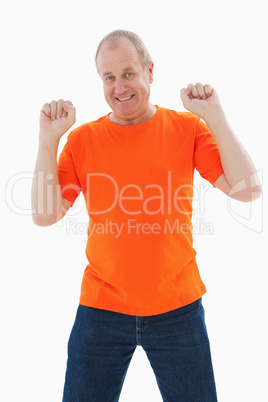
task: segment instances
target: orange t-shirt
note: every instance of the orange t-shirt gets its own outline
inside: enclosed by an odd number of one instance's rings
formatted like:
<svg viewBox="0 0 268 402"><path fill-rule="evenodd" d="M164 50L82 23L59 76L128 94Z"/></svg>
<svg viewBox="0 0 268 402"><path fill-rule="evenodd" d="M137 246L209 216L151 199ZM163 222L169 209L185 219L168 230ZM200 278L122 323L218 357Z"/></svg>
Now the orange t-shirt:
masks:
<svg viewBox="0 0 268 402"><path fill-rule="evenodd" d="M213 138L206 125L196 116L190 113L180 113L157 106L157 112L151 119L141 124L128 126L118 125L110 121L108 114L96 121L84 124L72 131L60 156L58 168L63 197L73 203L81 190L85 198L89 221L86 254L89 263L85 269L81 289L80 304L87 306L133 315L142 316L161 314L186 305L200 298L206 291L195 260L196 251L193 247L191 218L192 212L193 182L194 168L198 170L201 176L213 184L223 172L217 147Z"/></svg>

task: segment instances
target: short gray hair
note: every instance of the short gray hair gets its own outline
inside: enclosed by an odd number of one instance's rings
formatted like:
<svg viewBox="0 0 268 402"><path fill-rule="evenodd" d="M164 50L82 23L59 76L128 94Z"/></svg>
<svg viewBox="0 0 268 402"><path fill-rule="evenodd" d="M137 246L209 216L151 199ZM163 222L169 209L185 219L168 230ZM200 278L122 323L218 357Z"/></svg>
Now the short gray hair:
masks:
<svg viewBox="0 0 268 402"><path fill-rule="evenodd" d="M119 29L111 32L104 37L99 44L96 52L95 59L95 63L98 71L97 60L97 58L101 47L104 43L111 40L115 41L121 38L127 38L133 43L137 50L139 54L141 63L144 69L145 68L152 62L152 59L147 48L142 40L136 33L127 30L123 30Z"/></svg>

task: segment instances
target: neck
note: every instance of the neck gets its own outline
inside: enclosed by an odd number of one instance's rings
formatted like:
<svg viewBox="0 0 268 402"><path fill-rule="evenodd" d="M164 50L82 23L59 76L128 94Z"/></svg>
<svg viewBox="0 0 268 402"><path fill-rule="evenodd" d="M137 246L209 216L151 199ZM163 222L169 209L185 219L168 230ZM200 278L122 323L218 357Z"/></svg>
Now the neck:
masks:
<svg viewBox="0 0 268 402"><path fill-rule="evenodd" d="M110 121L111 121L116 124L123 125L134 125L143 123L147 121L152 118L155 114L157 110L156 106L153 105L149 103L148 107L147 108L144 112L139 115L134 117L130 116L118 117L113 113L112 112L109 116Z"/></svg>

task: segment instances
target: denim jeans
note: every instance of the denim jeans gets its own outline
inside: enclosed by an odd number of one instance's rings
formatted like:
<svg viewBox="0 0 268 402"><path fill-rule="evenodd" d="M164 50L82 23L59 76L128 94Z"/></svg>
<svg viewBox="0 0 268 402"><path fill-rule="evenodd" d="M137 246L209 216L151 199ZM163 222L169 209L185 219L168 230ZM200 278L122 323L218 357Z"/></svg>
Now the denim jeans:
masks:
<svg viewBox="0 0 268 402"><path fill-rule="evenodd" d="M156 378L159 389L164 402L216 402L217 398L209 342L204 317L204 310L200 299L186 306L163 314L145 317L128 315L79 305L75 321L68 344L68 357L64 391L63 402L118 402L125 377L132 357L137 345L141 346L145 351Z"/></svg>

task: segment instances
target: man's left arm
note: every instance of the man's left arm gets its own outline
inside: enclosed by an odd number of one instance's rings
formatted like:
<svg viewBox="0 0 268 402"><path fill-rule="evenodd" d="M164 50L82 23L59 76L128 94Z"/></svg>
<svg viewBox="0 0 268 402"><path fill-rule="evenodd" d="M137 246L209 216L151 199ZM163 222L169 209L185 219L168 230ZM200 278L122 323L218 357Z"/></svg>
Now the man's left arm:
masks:
<svg viewBox="0 0 268 402"><path fill-rule="evenodd" d="M181 97L184 107L192 113L198 116L204 120L215 140L219 151L222 167L224 172L216 181L214 185L230 197L245 202L254 200L260 197L262 191L260 181L253 162L230 126L221 105L217 92L208 84L204 85L197 83L196 85L190 84L188 87L181 90Z"/></svg>

